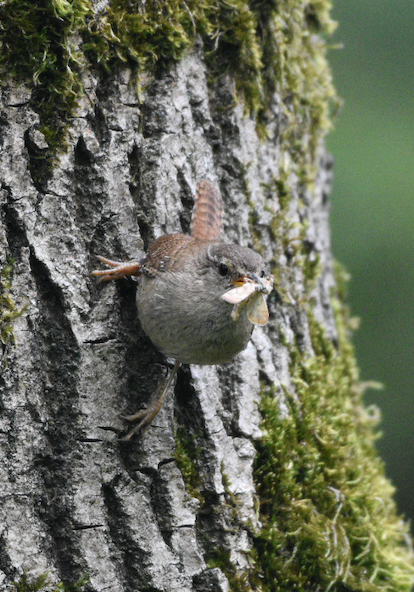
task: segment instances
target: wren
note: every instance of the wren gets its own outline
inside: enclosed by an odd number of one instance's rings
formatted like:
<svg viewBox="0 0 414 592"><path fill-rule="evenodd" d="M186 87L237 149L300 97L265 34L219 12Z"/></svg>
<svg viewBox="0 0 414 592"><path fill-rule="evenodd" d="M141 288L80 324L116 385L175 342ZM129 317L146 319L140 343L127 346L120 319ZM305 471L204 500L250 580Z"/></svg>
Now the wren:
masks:
<svg viewBox="0 0 414 592"><path fill-rule="evenodd" d="M92 275L103 281L113 280L129 276L138 276L137 305L139 320L144 331L156 348L168 357L175 359L175 365L166 382L146 409L124 418L130 421L141 420L120 440L127 441L137 432L149 425L160 409L180 364L214 365L229 362L247 346L255 324L264 325L268 320L266 297L273 289L273 277L266 272L262 256L249 248L220 241L223 208L221 197L212 184L205 180L198 183L190 235L174 234L161 236L153 242L144 258L123 263L100 257L100 261L107 265L107 269L93 271Z"/></svg>

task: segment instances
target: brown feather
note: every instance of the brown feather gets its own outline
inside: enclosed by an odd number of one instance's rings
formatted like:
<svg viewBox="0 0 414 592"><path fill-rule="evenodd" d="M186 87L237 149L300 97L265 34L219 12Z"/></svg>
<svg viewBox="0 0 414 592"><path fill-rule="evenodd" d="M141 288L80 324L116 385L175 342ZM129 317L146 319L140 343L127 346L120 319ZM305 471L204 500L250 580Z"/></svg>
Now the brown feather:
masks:
<svg viewBox="0 0 414 592"><path fill-rule="evenodd" d="M195 206L192 219L191 232L192 237L201 240L216 240L220 238L222 220L223 206L221 196L215 188L210 182L203 180L198 183L196 190Z"/></svg>
<svg viewBox="0 0 414 592"><path fill-rule="evenodd" d="M188 248L193 249L195 248L189 244L197 242L190 235L176 234L164 235L155 240L151 245L145 258L142 262L144 270L150 275L155 272L174 271L179 271L186 259Z"/></svg>

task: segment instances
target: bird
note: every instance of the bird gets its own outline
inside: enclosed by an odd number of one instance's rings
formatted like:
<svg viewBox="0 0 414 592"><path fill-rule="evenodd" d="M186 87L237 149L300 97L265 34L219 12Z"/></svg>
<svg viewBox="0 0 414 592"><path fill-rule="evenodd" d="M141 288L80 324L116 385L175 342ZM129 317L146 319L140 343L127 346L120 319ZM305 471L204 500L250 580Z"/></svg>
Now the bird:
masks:
<svg viewBox="0 0 414 592"><path fill-rule="evenodd" d="M127 421L138 422L121 440L127 441L150 424L161 408L175 376L181 364L217 365L229 362L246 347L251 337L254 326L267 324L269 316L266 300L273 288L274 278L267 271L262 256L250 248L222 241L220 237L223 217L223 203L219 193L209 180L201 180L197 185L191 225L191 234L169 234L161 236L154 241L143 258L122 262L98 256L99 261L107 268L93 270L91 275L102 281L109 281L131 276L138 277L136 302L139 320L143 330L155 347L167 357L176 361L165 383L146 408L132 415L123 416Z"/></svg>

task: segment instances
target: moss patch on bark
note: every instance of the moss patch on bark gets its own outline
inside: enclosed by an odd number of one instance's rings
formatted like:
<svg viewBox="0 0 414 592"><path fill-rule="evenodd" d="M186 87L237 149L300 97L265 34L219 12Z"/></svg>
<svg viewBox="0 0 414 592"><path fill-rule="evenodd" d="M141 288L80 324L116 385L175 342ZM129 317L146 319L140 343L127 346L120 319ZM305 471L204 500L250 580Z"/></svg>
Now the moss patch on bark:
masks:
<svg viewBox="0 0 414 592"><path fill-rule="evenodd" d="M63 141L65 128L83 91L81 74L84 69L100 67L110 71L123 61L133 67L137 75L151 72L183 57L198 34L203 39L205 55L212 79L227 73L235 79L236 95L243 98L248 112L257 119L258 127L264 133L273 91L279 92L284 119L282 139L295 161L301 161L305 177L312 173L308 164L313 162L319 139L330 125L329 111L335 96L326 59L326 45L322 37L335 27L329 16L330 0L319 0L310 3L304 0L185 0L149 0L145 1L112 0L103 12L98 12L90 0L14 0L0 5L0 65L4 72L31 86L33 90L31 104L40 117L41 128L51 149L55 150Z"/></svg>
<svg viewBox="0 0 414 592"><path fill-rule="evenodd" d="M0 270L0 343L4 352L7 346L14 345L15 341L13 330L13 322L24 312L25 308L20 309L16 304L11 294L13 267L13 265L11 261Z"/></svg>
<svg viewBox="0 0 414 592"><path fill-rule="evenodd" d="M290 346L293 389L286 388L284 393L288 402L289 414L281 413L276 392L271 388L264 388L261 410L263 415L263 439L257 443L258 454L256 462L255 475L260 502L260 516L264 526L254 542L255 580L259 573L260 589L266 592L312 592L332 590L343 592L409 592L414 582L414 564L407 526L397 514L393 498L394 488L385 476L383 464L375 447L379 411L374 407L364 408L353 348L349 339L349 324L347 308L341 300L344 275L342 271L337 278L339 288L333 299L339 342L337 347L326 337L320 325L309 315L314 354L310 357L294 346Z"/></svg>
<svg viewBox="0 0 414 592"><path fill-rule="evenodd" d="M88 576L84 575L76 583L58 582L54 584L51 582L48 571L38 576L39 577L32 578L28 576L27 572L23 572L19 579L15 581L11 585L12 587L10 592L82 592L86 590L85 586L87 585L89 580Z"/></svg>

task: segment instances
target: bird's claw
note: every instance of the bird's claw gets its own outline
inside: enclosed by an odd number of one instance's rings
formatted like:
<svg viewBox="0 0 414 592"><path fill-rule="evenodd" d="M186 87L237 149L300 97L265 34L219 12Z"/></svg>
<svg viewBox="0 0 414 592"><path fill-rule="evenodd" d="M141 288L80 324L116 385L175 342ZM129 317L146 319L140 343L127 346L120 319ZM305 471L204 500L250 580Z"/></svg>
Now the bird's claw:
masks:
<svg viewBox="0 0 414 592"><path fill-rule="evenodd" d="M97 278L101 281L107 281L116 280L131 276L139 276L141 273L141 264L134 260L126 262L121 262L112 260L99 256L98 255L98 260L108 266L111 269L100 269L92 271L90 275Z"/></svg>
<svg viewBox="0 0 414 592"><path fill-rule="evenodd" d="M142 420L137 424L125 435L117 440L121 442L128 442L137 433L146 429L152 422L160 410L163 404L165 398L170 389L171 385L180 365L179 361L176 361L173 368L168 377L146 409L140 410L135 414L120 416L125 420L131 422Z"/></svg>

